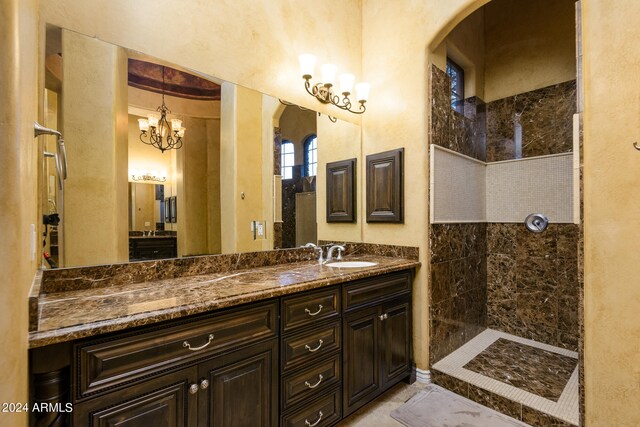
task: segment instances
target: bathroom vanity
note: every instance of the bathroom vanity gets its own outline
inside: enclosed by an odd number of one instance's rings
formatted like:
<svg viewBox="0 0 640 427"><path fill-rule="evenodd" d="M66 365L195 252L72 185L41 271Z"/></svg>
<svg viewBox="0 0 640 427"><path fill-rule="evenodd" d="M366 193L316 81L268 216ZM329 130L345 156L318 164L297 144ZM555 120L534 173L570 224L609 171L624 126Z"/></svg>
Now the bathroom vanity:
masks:
<svg viewBox="0 0 640 427"><path fill-rule="evenodd" d="M367 255L357 258L377 264L366 268L334 268L311 261L278 264L261 267L129 284L114 283L107 287L59 291L64 279L47 285L59 292L39 292L36 329L30 333L32 369L36 399L73 403L73 411L68 415L74 426L143 425L166 426L327 426L335 424L400 381L412 381L415 371L412 352L411 297L413 271L420 263L413 259ZM60 368L42 371L53 351L65 353ZM72 319L54 318L68 313Z"/></svg>

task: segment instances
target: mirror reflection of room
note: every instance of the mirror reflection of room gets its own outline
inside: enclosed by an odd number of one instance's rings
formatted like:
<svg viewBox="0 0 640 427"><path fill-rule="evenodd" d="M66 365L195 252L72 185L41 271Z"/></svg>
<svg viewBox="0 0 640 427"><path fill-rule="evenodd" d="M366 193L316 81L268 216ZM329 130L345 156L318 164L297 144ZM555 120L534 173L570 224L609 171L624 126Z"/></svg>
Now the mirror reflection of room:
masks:
<svg viewBox="0 0 640 427"><path fill-rule="evenodd" d="M316 180L318 160L317 156L318 150L317 126L316 121L318 116L316 112L293 105L287 105L280 117L279 138L281 140L279 157L282 180L282 230L281 241L274 241L274 247L287 248L301 246L309 242L316 243L317 239L316 208ZM277 148L275 152L278 157Z"/></svg>
<svg viewBox="0 0 640 427"><path fill-rule="evenodd" d="M68 176L59 189L54 159L43 160L41 207L43 213L59 213L60 223L47 229L45 248L58 267L88 266L160 258L256 251L300 246L317 242L318 228L331 235L336 229L324 223L324 169L326 162L360 156L360 129L358 125L280 102L277 98L76 32L47 25L45 73L46 110L44 125L64 132L68 162ZM135 210L133 192L141 194L140 186L160 186L164 195L154 200L154 217L139 222L131 217L145 217L142 206ZM149 145L154 125L159 130L163 105L166 109L166 127L159 132L165 142L168 136L180 139L171 150ZM361 228L355 225L340 227L340 238L361 241ZM47 137L46 151L55 151L55 137ZM282 142L293 152L280 153ZM316 174L322 183L318 189Z"/></svg>

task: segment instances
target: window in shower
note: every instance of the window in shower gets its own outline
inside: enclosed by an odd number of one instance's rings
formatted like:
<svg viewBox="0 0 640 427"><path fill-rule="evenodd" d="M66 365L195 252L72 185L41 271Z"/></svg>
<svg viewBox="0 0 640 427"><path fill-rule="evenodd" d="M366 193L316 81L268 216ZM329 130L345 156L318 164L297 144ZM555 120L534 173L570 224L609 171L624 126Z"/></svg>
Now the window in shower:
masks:
<svg viewBox="0 0 640 427"><path fill-rule="evenodd" d="M446 72L451 79L451 101L452 109L462 114L464 113L464 71L465 70L447 56Z"/></svg>
<svg viewBox="0 0 640 427"><path fill-rule="evenodd" d="M305 140L304 147L304 154L305 176L316 176L317 164L317 139L316 135L311 135Z"/></svg>
<svg viewBox="0 0 640 427"><path fill-rule="evenodd" d="M295 160L294 153L294 144L290 141L283 141L281 147L281 171L282 179L293 179L293 169Z"/></svg>

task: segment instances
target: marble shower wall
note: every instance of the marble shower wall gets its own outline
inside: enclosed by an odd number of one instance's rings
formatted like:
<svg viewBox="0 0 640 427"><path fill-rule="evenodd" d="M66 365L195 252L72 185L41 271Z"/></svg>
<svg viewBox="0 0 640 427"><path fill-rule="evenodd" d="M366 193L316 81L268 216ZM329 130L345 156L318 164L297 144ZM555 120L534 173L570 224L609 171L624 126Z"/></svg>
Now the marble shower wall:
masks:
<svg viewBox="0 0 640 427"><path fill-rule="evenodd" d="M486 223L468 223L466 224L432 224L430 235L431 263L430 326L431 335L430 356L431 363L436 362L470 340L485 329L487 324L487 304Z"/></svg>
<svg viewBox="0 0 640 427"><path fill-rule="evenodd" d="M552 154L572 152L573 146L572 131L573 115L576 111L576 81L573 80L490 102L486 104L486 124L487 132L486 157L488 162L516 159L514 122L518 115L522 130L522 157L532 157Z"/></svg>
<svg viewBox="0 0 640 427"><path fill-rule="evenodd" d="M578 314L577 248L578 228L572 224L552 224L544 234L534 234L526 231L522 224L493 223L473 223L469 224L432 224L429 231L431 255L430 361L434 363L465 343L487 327L571 349L577 349L579 333ZM515 159L514 117L519 113L522 130L522 157L572 152L572 116L576 109L576 81L571 81L484 104L479 98L465 99L464 116L452 110L450 102L450 79L445 72L432 65L430 75L431 122L430 139L432 143L471 157L488 162Z"/></svg>
<svg viewBox="0 0 640 427"><path fill-rule="evenodd" d="M553 345L577 351L579 335L579 304L578 261L577 252L579 232L578 225L572 224L551 224L545 232L538 234L531 233L521 224L488 223L487 231L487 327Z"/></svg>
<svg viewBox="0 0 640 427"><path fill-rule="evenodd" d="M430 88L432 102L430 134L432 143L482 161L486 161L485 136L485 104L475 96L464 100L464 116L451 108L451 81L449 75L432 64L430 77L431 81Z"/></svg>
<svg viewBox="0 0 640 427"><path fill-rule="evenodd" d="M465 224L431 224L430 231L431 266L430 323L430 362L434 363L471 339L486 328L486 224L476 223ZM430 74L432 107L430 134L432 143L480 160L485 160L485 112L483 102L476 97L465 100L463 116L451 108L450 79L445 72L432 65Z"/></svg>

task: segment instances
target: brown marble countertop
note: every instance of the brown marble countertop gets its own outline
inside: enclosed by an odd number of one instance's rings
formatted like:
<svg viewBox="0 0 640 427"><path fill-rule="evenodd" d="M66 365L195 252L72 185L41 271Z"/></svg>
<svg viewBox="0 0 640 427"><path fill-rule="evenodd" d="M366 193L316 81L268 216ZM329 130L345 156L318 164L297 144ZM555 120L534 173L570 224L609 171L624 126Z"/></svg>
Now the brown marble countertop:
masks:
<svg viewBox="0 0 640 427"><path fill-rule="evenodd" d="M37 329L29 333L29 347L34 348L139 326L279 296L391 272L419 267L420 262L414 259L373 255L345 256L345 262L358 260L376 262L377 266L358 268L335 268L309 261L290 263L219 273L198 275L97 288L64 291L40 294L37 303Z"/></svg>

